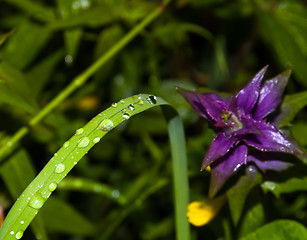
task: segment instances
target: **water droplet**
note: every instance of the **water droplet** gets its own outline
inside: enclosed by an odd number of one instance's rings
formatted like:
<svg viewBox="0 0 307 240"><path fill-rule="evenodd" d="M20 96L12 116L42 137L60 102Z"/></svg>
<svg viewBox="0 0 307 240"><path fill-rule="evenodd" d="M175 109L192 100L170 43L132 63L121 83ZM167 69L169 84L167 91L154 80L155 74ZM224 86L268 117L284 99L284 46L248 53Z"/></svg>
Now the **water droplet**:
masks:
<svg viewBox="0 0 307 240"><path fill-rule="evenodd" d="M127 120L131 117L130 116L128 113L124 113L123 116L124 119Z"/></svg>
<svg viewBox="0 0 307 240"><path fill-rule="evenodd" d="M55 169L55 173L58 173L59 174L65 171L65 165L61 163L57 165Z"/></svg>
<svg viewBox="0 0 307 240"><path fill-rule="evenodd" d="M66 55L65 58L65 62L67 65L71 65L73 61L73 57L70 55Z"/></svg>
<svg viewBox="0 0 307 240"><path fill-rule="evenodd" d="M10 234L13 235L14 233L14 231L11 231Z"/></svg>
<svg viewBox="0 0 307 240"><path fill-rule="evenodd" d="M29 203L30 207L31 207L38 210L39 209L42 207L45 201L45 200L42 196L37 194L38 195L34 195L30 201Z"/></svg>
<svg viewBox="0 0 307 240"><path fill-rule="evenodd" d="M23 235L23 231L18 231L15 236L16 239L21 239Z"/></svg>
<svg viewBox="0 0 307 240"><path fill-rule="evenodd" d="M134 105L132 104L131 103L128 107L129 110L134 111L135 109Z"/></svg>
<svg viewBox="0 0 307 240"><path fill-rule="evenodd" d="M55 191L57 187L57 183L53 182L49 184L48 188L50 192L51 192Z"/></svg>
<svg viewBox="0 0 307 240"><path fill-rule="evenodd" d="M66 141L63 145L64 148L68 148L69 146L69 141Z"/></svg>
<svg viewBox="0 0 307 240"><path fill-rule="evenodd" d="M79 148L86 148L89 144L90 141L88 137L85 137L81 138L77 146Z"/></svg>
<svg viewBox="0 0 307 240"><path fill-rule="evenodd" d="M140 96L138 96L138 98L140 101L142 97Z"/></svg>
<svg viewBox="0 0 307 240"><path fill-rule="evenodd" d="M136 104L143 105L145 103L143 102L145 101L141 100Z"/></svg>
<svg viewBox="0 0 307 240"><path fill-rule="evenodd" d="M97 137L93 139L93 143L95 144L99 142L101 140L99 139L101 138Z"/></svg>
<svg viewBox="0 0 307 240"><path fill-rule="evenodd" d="M124 100L120 100L120 103L123 104L126 102Z"/></svg>
<svg viewBox="0 0 307 240"><path fill-rule="evenodd" d="M84 132L83 128L80 128L76 130L76 135L80 135Z"/></svg>
<svg viewBox="0 0 307 240"><path fill-rule="evenodd" d="M112 107L116 108L117 107L117 103L112 103Z"/></svg>
<svg viewBox="0 0 307 240"><path fill-rule="evenodd" d="M43 190L41 193L41 195L44 199L48 199L50 197L51 193L51 192L47 190Z"/></svg>
<svg viewBox="0 0 307 240"><path fill-rule="evenodd" d="M153 96L149 96L146 100L151 104L156 104L157 100L157 97L152 95Z"/></svg>
<svg viewBox="0 0 307 240"><path fill-rule="evenodd" d="M113 198L118 198L120 195L120 191L116 189L111 192L113 193L111 193Z"/></svg>
<svg viewBox="0 0 307 240"><path fill-rule="evenodd" d="M24 223L24 221L20 221L20 224L23 225Z"/></svg>
<svg viewBox="0 0 307 240"><path fill-rule="evenodd" d="M98 128L101 129L101 130L106 132L112 130L114 126L112 120L108 119L104 119L99 125Z"/></svg>

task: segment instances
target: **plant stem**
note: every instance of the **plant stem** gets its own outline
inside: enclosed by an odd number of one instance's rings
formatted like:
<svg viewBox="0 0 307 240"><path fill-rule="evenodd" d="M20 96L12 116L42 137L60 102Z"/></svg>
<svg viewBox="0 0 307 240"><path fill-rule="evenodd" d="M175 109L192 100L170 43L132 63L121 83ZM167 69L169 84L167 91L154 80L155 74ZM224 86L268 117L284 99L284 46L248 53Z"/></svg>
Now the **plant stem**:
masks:
<svg viewBox="0 0 307 240"><path fill-rule="evenodd" d="M118 42L96 61L80 74L62 91L48 104L29 122L29 126L25 126L18 130L11 138L7 139L7 143L0 148L0 162L4 160L15 148L17 143L29 132L30 128L34 126L44 118L48 114L52 111L62 102L73 92L87 82L90 77L101 67L109 60L114 56L122 49L133 39L147 26L157 17L161 14L170 0L166 0L160 5L150 14L141 22L137 25L129 32Z"/></svg>

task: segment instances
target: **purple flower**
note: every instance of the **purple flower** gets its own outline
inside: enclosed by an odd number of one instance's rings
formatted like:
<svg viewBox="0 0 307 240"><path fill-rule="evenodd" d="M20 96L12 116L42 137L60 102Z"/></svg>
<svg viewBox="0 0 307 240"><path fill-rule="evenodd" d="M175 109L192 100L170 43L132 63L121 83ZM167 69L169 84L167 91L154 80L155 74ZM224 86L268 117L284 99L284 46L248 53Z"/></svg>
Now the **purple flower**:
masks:
<svg viewBox="0 0 307 240"><path fill-rule="evenodd" d="M214 93L200 93L195 90L189 91L179 88L177 89L199 114L210 122L216 131L216 136L211 144L203 161L201 170L205 169L208 165L212 168L211 177L210 196L215 195L225 182L243 166L253 162L261 171L272 170L280 171L289 167L289 162L283 161L280 157L281 154L304 154L293 141L289 140L273 123L268 121L268 117L281 103L283 91L286 85L291 72L290 70L286 71L263 83L262 80L268 66L266 66L256 74L254 78L241 90L235 96L225 99Z"/></svg>

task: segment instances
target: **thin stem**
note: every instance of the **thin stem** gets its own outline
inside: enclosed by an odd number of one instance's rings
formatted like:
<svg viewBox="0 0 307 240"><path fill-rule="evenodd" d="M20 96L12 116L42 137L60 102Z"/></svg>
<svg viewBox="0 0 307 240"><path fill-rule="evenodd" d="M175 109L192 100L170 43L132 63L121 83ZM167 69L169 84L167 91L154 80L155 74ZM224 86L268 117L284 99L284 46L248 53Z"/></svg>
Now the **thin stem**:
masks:
<svg viewBox="0 0 307 240"><path fill-rule="evenodd" d="M17 143L29 132L30 128L34 126L44 118L48 114L62 102L73 92L81 86L101 67L109 60L114 56L130 42L134 38L148 25L158 16L162 13L166 6L171 0L166 0L159 6L141 22L137 25L129 32L118 42L96 61L83 72L76 77L66 88L62 91L48 104L29 122L29 127L23 127L18 131L16 132L14 136L7 140L7 144L4 145L0 150L0 162L9 154L13 151Z"/></svg>

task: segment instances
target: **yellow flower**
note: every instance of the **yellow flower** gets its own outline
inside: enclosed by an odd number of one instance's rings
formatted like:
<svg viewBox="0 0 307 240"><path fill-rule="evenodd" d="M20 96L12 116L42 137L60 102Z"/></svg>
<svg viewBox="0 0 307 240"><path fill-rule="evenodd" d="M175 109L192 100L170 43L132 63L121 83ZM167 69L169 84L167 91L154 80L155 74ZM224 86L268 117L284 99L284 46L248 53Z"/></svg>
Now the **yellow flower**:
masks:
<svg viewBox="0 0 307 240"><path fill-rule="evenodd" d="M187 213L188 221L195 226L202 226L206 224L212 220L217 214L226 201L226 197L227 196L223 195L214 199L208 199L205 201L197 201L191 202L188 206L188 211Z"/></svg>

